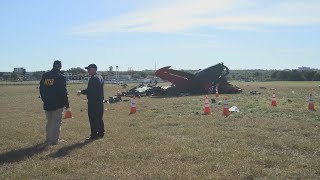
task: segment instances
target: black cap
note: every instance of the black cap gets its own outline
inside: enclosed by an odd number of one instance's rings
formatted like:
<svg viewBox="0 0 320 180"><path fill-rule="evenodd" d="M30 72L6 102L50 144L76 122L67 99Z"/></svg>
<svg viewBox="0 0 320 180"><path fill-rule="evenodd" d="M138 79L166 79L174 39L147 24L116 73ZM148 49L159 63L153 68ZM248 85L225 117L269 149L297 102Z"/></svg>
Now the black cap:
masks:
<svg viewBox="0 0 320 180"><path fill-rule="evenodd" d="M61 66L61 61L57 60L55 60L53 64L53 67L61 67L62 65Z"/></svg>
<svg viewBox="0 0 320 180"><path fill-rule="evenodd" d="M84 68L86 69L93 68L97 69L97 66L95 64L91 64L86 67Z"/></svg>

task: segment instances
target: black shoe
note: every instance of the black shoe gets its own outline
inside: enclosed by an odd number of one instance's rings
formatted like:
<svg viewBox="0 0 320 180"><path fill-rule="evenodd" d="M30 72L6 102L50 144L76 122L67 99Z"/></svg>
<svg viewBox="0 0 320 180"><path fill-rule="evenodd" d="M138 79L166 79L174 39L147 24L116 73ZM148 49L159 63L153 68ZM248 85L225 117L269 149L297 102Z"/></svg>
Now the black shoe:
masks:
<svg viewBox="0 0 320 180"><path fill-rule="evenodd" d="M104 133L98 133L98 138L103 138L104 137Z"/></svg>

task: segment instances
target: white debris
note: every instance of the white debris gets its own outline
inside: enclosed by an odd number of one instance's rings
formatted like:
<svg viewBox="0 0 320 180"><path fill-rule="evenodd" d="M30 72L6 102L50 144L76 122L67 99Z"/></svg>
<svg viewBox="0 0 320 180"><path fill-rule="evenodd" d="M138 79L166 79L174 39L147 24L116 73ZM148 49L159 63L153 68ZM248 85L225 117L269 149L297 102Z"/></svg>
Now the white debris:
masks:
<svg viewBox="0 0 320 180"><path fill-rule="evenodd" d="M229 108L229 111L232 112L240 112L237 106L233 106Z"/></svg>

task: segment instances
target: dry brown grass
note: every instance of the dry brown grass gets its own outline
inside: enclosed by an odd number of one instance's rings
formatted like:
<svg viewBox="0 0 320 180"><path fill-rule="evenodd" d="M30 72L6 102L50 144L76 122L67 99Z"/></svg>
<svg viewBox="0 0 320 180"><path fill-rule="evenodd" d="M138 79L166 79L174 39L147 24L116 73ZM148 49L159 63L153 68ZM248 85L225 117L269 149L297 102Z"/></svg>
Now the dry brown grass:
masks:
<svg viewBox="0 0 320 180"><path fill-rule="evenodd" d="M235 113L226 118L222 116L222 105L217 103L212 104L212 115L203 115L204 97L198 96L158 98L144 97L137 100L137 114L129 115L130 106L128 102L121 102L113 104L105 104L106 109L104 116L106 128L106 138L91 142L83 141L89 134L89 126L86 109L85 97L76 97L76 91L87 85L69 85L70 101L74 119L63 121L61 137L67 141L54 146L45 147L41 144L44 140L45 117L36 86L0 86L1 117L0 146L0 179L320 179L320 109L314 112L307 109L308 96L311 92L315 95L316 109L319 103L319 82L271 82L269 83L234 83L245 89L244 94L229 95L229 106L235 105L239 107L241 113ZM278 108L271 107L271 93L270 88L277 88ZM106 96L115 94L119 87L115 85L106 85ZM252 96L247 94L251 90L259 90L263 94ZM221 101L224 96L220 96L216 101ZM258 89L261 85L268 89Z"/></svg>

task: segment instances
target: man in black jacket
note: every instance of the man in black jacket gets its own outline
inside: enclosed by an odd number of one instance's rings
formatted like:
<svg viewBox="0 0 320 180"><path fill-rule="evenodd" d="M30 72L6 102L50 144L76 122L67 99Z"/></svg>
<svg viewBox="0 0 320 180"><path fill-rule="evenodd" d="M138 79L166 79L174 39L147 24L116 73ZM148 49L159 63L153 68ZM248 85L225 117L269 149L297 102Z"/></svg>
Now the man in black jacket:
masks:
<svg viewBox="0 0 320 180"><path fill-rule="evenodd" d="M46 126L46 142L49 144L54 145L58 143L59 138L60 134L62 117L63 107L69 108L68 94L66 87L66 78L62 74L60 70L62 66L60 61L56 60L54 62L52 70L48 72L44 73L41 80L39 89L41 98L43 102L43 108L45 111L47 121Z"/></svg>
<svg viewBox="0 0 320 180"><path fill-rule="evenodd" d="M89 139L93 140L104 137L104 131L105 133L104 126L103 118L104 106L103 102L104 100L104 81L101 75L97 74L97 67L95 64L91 64L87 67L84 68L87 69L87 70L90 77L88 84L87 89L80 91L78 91L78 95L82 94L87 95L88 103L88 113L91 131L91 134Z"/></svg>

